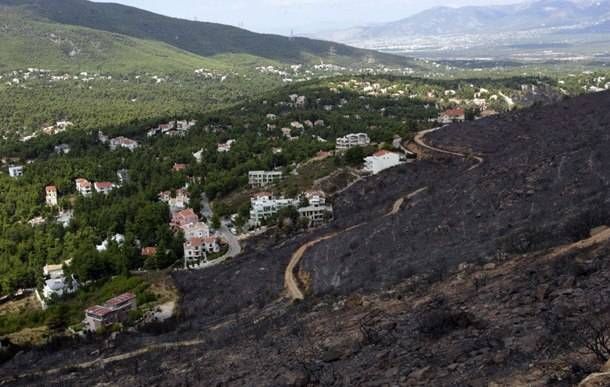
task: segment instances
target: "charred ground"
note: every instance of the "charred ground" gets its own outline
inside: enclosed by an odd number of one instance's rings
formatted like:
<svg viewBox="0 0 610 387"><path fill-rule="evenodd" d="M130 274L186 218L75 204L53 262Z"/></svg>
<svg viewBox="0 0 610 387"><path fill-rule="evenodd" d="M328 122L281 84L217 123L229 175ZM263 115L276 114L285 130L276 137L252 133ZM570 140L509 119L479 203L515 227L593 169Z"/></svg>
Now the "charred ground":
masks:
<svg viewBox="0 0 610 387"><path fill-rule="evenodd" d="M590 229L610 223L608 186L610 177L610 93L600 93L466 124L450 126L426 136L428 144L484 158L477 168L474 160L446 156L406 165L359 183L335 198L336 220L326 228L288 240L263 239L251 244L243 257L205 271L173 274L182 296L180 313L172 323L142 332L124 333L110 340L63 344L56 348L21 353L0 369L3 384L28 385L86 384L177 385L476 385L574 385L597 367L601 357L581 353L588 333L577 330L588 320L603 325L607 319L610 233L604 231L588 241ZM284 270L293 252L306 242L339 230L360 226L310 248L297 271L308 296L304 302L293 304L283 297ZM387 215L398 199L426 186L427 190L405 202L395 214Z"/></svg>

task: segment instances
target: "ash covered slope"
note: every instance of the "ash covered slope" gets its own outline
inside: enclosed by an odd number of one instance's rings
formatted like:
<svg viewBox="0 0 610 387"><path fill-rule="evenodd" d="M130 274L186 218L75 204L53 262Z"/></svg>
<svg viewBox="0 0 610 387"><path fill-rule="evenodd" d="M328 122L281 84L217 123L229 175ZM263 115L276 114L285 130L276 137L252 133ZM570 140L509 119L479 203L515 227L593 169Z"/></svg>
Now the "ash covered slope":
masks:
<svg viewBox="0 0 610 387"><path fill-rule="evenodd" d="M413 163L355 185L336 200L337 221L326 229L284 242L262 241L245 256L220 267L200 272L177 273L173 276L183 295L181 313L172 330L162 334L128 333L112 341L66 345L56 350L25 352L0 368L0 380L10 385L97 384L232 385L371 385L390 384L446 386L457 385L488 386L491 381L504 385L572 385L594 370L597 359L578 355L578 328L584 320L608 316L610 231L578 245L571 243L587 238L590 228L610 223L607 208L610 171L610 130L609 93L579 97L556 105L517 112L501 117L448 127L427 136L427 142L439 147L478 153L486 160L482 164L451 158ZM283 272L292 253L306 241L356 225L362 226L315 246L305 256L299 271L310 286L306 301L293 306L282 298ZM386 216L398 199L423 187L429 188L403 205L394 215ZM32 373L31 364L54 373Z"/></svg>
<svg viewBox="0 0 610 387"><path fill-rule="evenodd" d="M610 222L608 185L610 181L610 156L606 150L610 145L610 115L601 107L610 101L610 95L606 93L576 99L551 106L517 112L502 117L447 127L427 136L427 142L439 147L482 156L485 163L470 171L456 169L447 176L438 175L432 185L420 180L416 173L418 166L406 166L402 178L392 182L381 176L380 182L370 181L343 196L337 204L340 214L365 211L369 203L382 191L413 190L429 185L429 190L417 196L394 217L376 219L361 227L314 248L304 264L306 272L310 273L315 294L323 294L329 291L349 292L362 287L376 289L395 282L406 272L435 269L439 266L451 267L463 262L492 260L497 256L509 256L581 239L593 227ZM433 176L439 172L429 171Z"/></svg>

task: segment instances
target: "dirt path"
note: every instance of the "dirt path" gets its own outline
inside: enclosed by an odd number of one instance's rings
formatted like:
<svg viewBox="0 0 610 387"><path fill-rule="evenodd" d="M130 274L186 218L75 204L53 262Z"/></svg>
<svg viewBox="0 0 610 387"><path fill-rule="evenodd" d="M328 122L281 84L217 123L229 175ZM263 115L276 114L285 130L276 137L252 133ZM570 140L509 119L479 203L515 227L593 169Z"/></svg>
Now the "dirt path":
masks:
<svg viewBox="0 0 610 387"><path fill-rule="evenodd" d="M450 151L432 146L425 143L424 139L426 135L442 129L444 127L439 127L430 129L418 132L414 138L414 142L419 146L438 153L446 154L462 158L472 157L478 162L469 169L469 171L475 169L481 165L485 160L481 157L472 155L470 156L466 154L457 152Z"/></svg>
<svg viewBox="0 0 610 387"><path fill-rule="evenodd" d="M335 232L321 237L306 243L299 248L292 256L290 261L285 271L284 280L286 290L288 294L288 297L294 300L303 300L305 297L302 291L299 287L298 282L295 275L295 271L307 250L324 241L332 239L340 235L358 228L366 224L365 222L345 229L341 231ZM398 213L405 202L409 200L428 189L428 187L424 187L413 192L396 200L393 205L391 210L383 216L385 217L392 216Z"/></svg>

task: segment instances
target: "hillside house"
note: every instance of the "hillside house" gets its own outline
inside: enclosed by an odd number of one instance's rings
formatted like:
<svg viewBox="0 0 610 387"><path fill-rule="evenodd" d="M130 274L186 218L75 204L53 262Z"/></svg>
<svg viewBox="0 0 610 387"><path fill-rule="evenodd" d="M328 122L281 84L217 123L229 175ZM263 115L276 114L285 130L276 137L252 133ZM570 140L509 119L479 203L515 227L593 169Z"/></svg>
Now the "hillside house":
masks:
<svg viewBox="0 0 610 387"><path fill-rule="evenodd" d="M292 206L297 207L299 203L299 200L291 199L286 199L282 197L278 198L274 198L272 194L267 192L262 192L251 197L250 224L255 227L261 226L265 220L278 213L281 209Z"/></svg>
<svg viewBox="0 0 610 387"><path fill-rule="evenodd" d="M207 238L211 236L210 229L208 225L202 222L193 223L187 224L181 227L183 231L185 239L187 240L195 238Z"/></svg>
<svg viewBox="0 0 610 387"><path fill-rule="evenodd" d="M199 164L203 161L204 149L200 149L200 150L192 154L198 164Z"/></svg>
<svg viewBox="0 0 610 387"><path fill-rule="evenodd" d="M445 111L438 116L437 122L441 124L448 124L456 122L461 122L465 121L465 110L461 108L457 108L451 109Z"/></svg>
<svg viewBox="0 0 610 387"><path fill-rule="evenodd" d="M54 146L54 152L59 155L63 154L67 154L70 153L71 149L71 147L67 144L61 144Z"/></svg>
<svg viewBox="0 0 610 387"><path fill-rule="evenodd" d="M110 194L110 193L114 188L114 184L110 182L95 182L94 184L94 188L97 193L100 193L106 195Z"/></svg>
<svg viewBox="0 0 610 387"><path fill-rule="evenodd" d="M131 293L125 293L107 301L102 305L96 305L85 310L85 324L89 330L94 332L113 324L123 322L127 320L129 316L129 312L137 308L137 302L135 294Z"/></svg>
<svg viewBox="0 0 610 387"><path fill-rule="evenodd" d="M326 196L324 192L320 191L308 191L301 196L307 200L307 205L302 207L298 208L299 216L302 218L307 218L309 221L309 226L318 226L326 222L332 215L333 210L332 206L326 204Z"/></svg>
<svg viewBox="0 0 610 387"><path fill-rule="evenodd" d="M121 136L111 139L109 140L110 148L113 151L119 148L123 148L127 149L131 151L135 151L139 146L138 142L134 140Z"/></svg>
<svg viewBox="0 0 610 387"><path fill-rule="evenodd" d="M224 153L229 152L234 144L235 144L236 140L232 139L230 139L225 143L221 143L217 145L217 151L220 153Z"/></svg>
<svg viewBox="0 0 610 387"><path fill-rule="evenodd" d="M188 167L187 164L179 163L175 163L172 168L173 171L176 172L181 172L185 171Z"/></svg>
<svg viewBox="0 0 610 387"><path fill-rule="evenodd" d="M83 178L80 178L75 180L76 188L77 192L83 196L90 196L92 193L92 184L88 180Z"/></svg>
<svg viewBox="0 0 610 387"><path fill-rule="evenodd" d="M121 234L116 234L113 236L105 240L99 245L96 246L96 251L101 252L107 251L107 250L109 246L110 242L114 242L116 244L120 246L124 244L125 242L125 236Z"/></svg>
<svg viewBox="0 0 610 387"><path fill-rule="evenodd" d="M157 253L157 248L153 246L148 246L150 247L145 247L141 249L141 256L144 257L152 257L156 255Z"/></svg>
<svg viewBox="0 0 610 387"><path fill-rule="evenodd" d="M184 254L185 260L194 260L203 258L205 259L209 253L216 253L220 252L220 246L218 242L218 238L215 236L208 236L210 237L198 238L191 238L186 240L183 246L184 250Z"/></svg>
<svg viewBox="0 0 610 387"><path fill-rule="evenodd" d="M129 182L129 171L126 169L121 169L117 171L117 177L121 185Z"/></svg>
<svg viewBox="0 0 610 387"><path fill-rule="evenodd" d="M190 195L187 189L182 188L177 190L176 190L174 195L171 191L166 191L159 193L159 200L169 205L171 213L178 211L184 210L188 207L190 200Z"/></svg>
<svg viewBox="0 0 610 387"><path fill-rule="evenodd" d="M75 293L78 289L79 285L75 278L72 277L67 281L64 271L64 266L69 266L71 263L71 259L60 264L48 264L43 267L43 275L44 279L43 292L43 297L47 300L56 297L61 297L65 295Z"/></svg>
<svg viewBox="0 0 610 387"><path fill-rule="evenodd" d="M57 187L53 185L52 185L45 187L45 192L46 196L45 197L46 205L50 207L57 206L58 204L58 194Z"/></svg>
<svg viewBox="0 0 610 387"><path fill-rule="evenodd" d="M384 150L382 150L377 152L371 156L365 158L365 166L364 170L373 174L377 174L384 170L400 165L402 163L400 154Z"/></svg>
<svg viewBox="0 0 610 387"><path fill-rule="evenodd" d="M366 146L370 144L370 140L369 136L365 133L353 133L336 139L336 149L341 151L350 149L355 147L362 146Z"/></svg>
<svg viewBox="0 0 610 387"><path fill-rule="evenodd" d="M24 167L19 165L13 165L8 167L9 176L13 178L17 178L22 176L24 172Z"/></svg>
<svg viewBox="0 0 610 387"><path fill-rule="evenodd" d="M178 228L181 228L187 225L197 223L199 222L199 217L195 213L193 209L189 208L178 212L174 214L172 218L171 225Z"/></svg>
<svg viewBox="0 0 610 387"><path fill-rule="evenodd" d="M268 186L277 183L283 179L283 172L279 171L250 171L248 176L249 178L249 183L250 187L255 188L260 188Z"/></svg>

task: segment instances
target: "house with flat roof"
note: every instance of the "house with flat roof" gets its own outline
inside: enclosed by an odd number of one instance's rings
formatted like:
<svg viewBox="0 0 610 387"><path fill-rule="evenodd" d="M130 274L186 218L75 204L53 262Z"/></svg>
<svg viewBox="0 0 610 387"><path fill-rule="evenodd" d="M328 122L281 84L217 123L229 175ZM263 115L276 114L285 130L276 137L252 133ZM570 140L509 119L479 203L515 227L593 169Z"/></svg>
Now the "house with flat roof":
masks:
<svg viewBox="0 0 610 387"><path fill-rule="evenodd" d="M261 188L277 183L283 179L283 172L279 171L250 171L248 175L250 187L255 188Z"/></svg>
<svg viewBox="0 0 610 387"><path fill-rule="evenodd" d="M24 172L24 167L20 165L13 165L8 167L9 176L13 178L17 178L22 176Z"/></svg>
<svg viewBox="0 0 610 387"><path fill-rule="evenodd" d="M385 150L381 150L370 156L365 158L365 165L364 169L365 171L373 174L377 174L384 170L397 166L403 163L400 154L392 152Z"/></svg>
<svg viewBox="0 0 610 387"><path fill-rule="evenodd" d="M370 139L367 133L352 133L345 136L336 139L336 150L347 150L356 147L366 146L370 144Z"/></svg>
<svg viewBox="0 0 610 387"><path fill-rule="evenodd" d="M96 305L86 309L84 322L90 331L94 332L113 324L123 322L127 320L129 316L129 312L137 308L137 302L135 294L128 292L113 298L107 301L102 305Z"/></svg>

